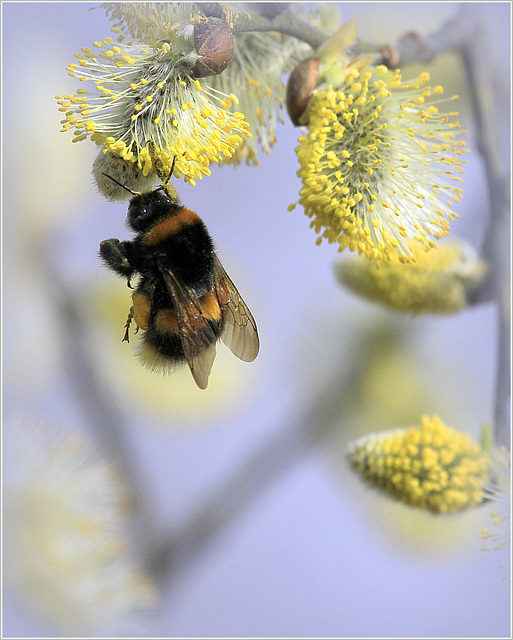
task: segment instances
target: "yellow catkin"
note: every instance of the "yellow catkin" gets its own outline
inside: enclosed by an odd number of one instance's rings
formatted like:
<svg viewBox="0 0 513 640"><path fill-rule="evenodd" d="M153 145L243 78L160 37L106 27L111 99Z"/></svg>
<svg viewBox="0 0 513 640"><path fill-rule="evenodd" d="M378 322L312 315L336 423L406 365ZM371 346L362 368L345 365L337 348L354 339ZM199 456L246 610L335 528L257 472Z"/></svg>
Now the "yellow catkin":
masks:
<svg viewBox="0 0 513 640"><path fill-rule="evenodd" d="M412 313L446 313L455 312L466 306L468 294L481 282L487 271L486 264L478 259L473 249L463 241L441 244L429 251L419 243L410 241L413 261L402 263L400 257L393 256L378 268L367 260L357 257L340 261L335 269L340 281L352 291L391 308ZM405 229L399 226L399 233L405 233Z"/></svg>
<svg viewBox="0 0 513 640"><path fill-rule="evenodd" d="M75 95L57 97L58 105L65 115L62 132L75 127L75 141L90 138L105 151L138 165L146 176L155 171L152 158L142 154L149 140L153 141L155 153L163 171L169 171L176 156L175 173L191 183L209 174L208 165L231 157L242 141L252 136L243 112L232 113L221 106L238 103L238 98L231 92L212 91L206 83L201 84L180 67L180 74L170 71L170 48L118 43L113 47L111 37L93 44L98 50L97 58L89 56L89 49L77 55L78 63L68 68L71 75L82 83L92 82L91 90L79 89ZM148 67L153 70L151 76L147 75ZM158 64L165 57L166 65Z"/></svg>
<svg viewBox="0 0 513 640"><path fill-rule="evenodd" d="M331 86L314 92L308 107L308 133L300 137L296 151L300 165L298 173L303 183L299 200L320 233L325 233L330 242L337 242L342 250L348 247L372 261L384 262L398 257L402 265L415 260L408 240L424 243L423 237L438 239L448 235L449 221L457 215L451 207L461 199L462 192L452 172L433 172L433 163L447 164L459 171L463 163L464 143L453 135L458 133L459 125L436 112L430 112L431 120L426 120L424 103L433 92L425 85L427 74L421 74L416 81L404 84L399 71L391 72L383 66L372 70L354 68L340 87ZM324 197L326 193L332 194L328 203ZM443 184L443 199L439 185Z"/></svg>
<svg viewBox="0 0 513 640"><path fill-rule="evenodd" d="M380 433L358 440L350 447L349 459L352 466L365 480L404 503L436 513L451 513L482 503L489 478L489 457L468 434L449 428L438 416L422 416L420 425L412 428Z"/></svg>

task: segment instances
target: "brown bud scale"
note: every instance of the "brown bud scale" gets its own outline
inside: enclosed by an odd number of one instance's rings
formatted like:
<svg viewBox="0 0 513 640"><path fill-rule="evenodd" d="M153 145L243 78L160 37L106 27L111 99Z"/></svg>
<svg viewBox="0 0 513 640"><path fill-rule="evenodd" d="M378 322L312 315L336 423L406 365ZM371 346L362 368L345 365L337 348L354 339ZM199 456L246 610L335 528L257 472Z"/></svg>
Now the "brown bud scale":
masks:
<svg viewBox="0 0 513 640"><path fill-rule="evenodd" d="M226 23L217 18L208 18L208 20L195 25L194 28L194 39L196 51L200 57L197 61L194 68L194 74L197 78L220 74L227 67L233 58L234 52L234 42L232 30Z"/></svg>
<svg viewBox="0 0 513 640"><path fill-rule="evenodd" d="M310 99L314 90L317 85L319 76L319 66L320 60L317 58L308 58L300 63L292 72L289 78L287 86L286 99L287 110L292 122L296 126L307 123L301 120L306 111Z"/></svg>

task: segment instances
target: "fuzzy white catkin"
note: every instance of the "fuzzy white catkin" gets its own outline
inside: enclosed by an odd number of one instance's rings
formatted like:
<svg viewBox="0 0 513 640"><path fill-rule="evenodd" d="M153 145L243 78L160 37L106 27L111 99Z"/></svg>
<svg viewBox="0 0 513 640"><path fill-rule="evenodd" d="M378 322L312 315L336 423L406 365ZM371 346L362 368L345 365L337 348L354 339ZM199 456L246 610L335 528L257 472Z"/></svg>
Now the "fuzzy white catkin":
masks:
<svg viewBox="0 0 513 640"><path fill-rule="evenodd" d="M128 191L120 186L103 174L110 176L129 189L138 192L148 191L153 189L157 180L157 174L153 172L146 176L143 175L143 171L138 167L137 163L128 162L118 156L100 151L93 164L92 170L92 174L95 185L100 193L108 200L113 201L123 201L128 199L132 196Z"/></svg>

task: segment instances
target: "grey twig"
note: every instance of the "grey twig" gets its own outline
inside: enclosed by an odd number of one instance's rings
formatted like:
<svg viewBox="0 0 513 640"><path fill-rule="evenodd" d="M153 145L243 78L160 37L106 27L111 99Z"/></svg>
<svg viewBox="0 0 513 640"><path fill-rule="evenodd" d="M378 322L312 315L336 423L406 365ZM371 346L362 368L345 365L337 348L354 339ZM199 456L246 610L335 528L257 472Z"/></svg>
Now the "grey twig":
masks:
<svg viewBox="0 0 513 640"><path fill-rule="evenodd" d="M510 366L511 344L510 331L511 325L510 266L511 210L509 173L506 160L502 154L495 110L493 75L486 53L490 48L490 36L486 31L481 6L477 3L464 3L456 16L436 32L424 38L415 33L408 33L394 45L381 48L382 62L392 67L403 67L412 63L427 62L444 51L455 50L461 54L467 74L477 130L478 150L483 160L487 181L490 209L486 234L481 253L489 268L487 277L468 302L472 304L495 301L498 307L498 340L495 417L495 436L497 444L510 447L510 429L511 385Z"/></svg>

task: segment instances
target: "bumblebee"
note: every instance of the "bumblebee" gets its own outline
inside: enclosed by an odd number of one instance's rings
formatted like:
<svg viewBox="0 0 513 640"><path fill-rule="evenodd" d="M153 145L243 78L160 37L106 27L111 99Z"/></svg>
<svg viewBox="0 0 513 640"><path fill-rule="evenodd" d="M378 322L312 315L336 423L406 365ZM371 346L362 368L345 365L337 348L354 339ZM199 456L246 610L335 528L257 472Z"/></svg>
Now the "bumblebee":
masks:
<svg viewBox="0 0 513 640"><path fill-rule="evenodd" d="M132 194L128 210L127 225L136 234L133 240L121 242L117 239L108 239L100 243L100 257L109 269L126 278L129 287L134 276L138 276L123 340L128 341L131 322L135 321L136 331L143 330L139 356L141 363L151 370L172 370L178 364L187 363L199 388L205 389L216 353L216 343L220 338L238 358L251 363L259 352L259 339L255 321L249 309L224 269L215 252L213 242L204 223L196 213L180 204L176 190L167 180L153 191L138 193L107 176Z"/></svg>

